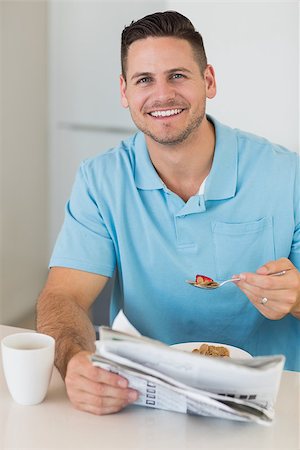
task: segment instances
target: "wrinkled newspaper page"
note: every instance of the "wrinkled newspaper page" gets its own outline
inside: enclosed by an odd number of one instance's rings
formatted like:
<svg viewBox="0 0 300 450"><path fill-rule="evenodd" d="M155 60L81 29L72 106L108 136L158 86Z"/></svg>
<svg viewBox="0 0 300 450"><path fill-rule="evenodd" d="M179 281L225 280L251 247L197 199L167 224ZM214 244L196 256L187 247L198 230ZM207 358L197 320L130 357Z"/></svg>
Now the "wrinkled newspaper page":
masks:
<svg viewBox="0 0 300 450"><path fill-rule="evenodd" d="M274 417L274 406L279 386L285 358L281 355L240 360L228 358L213 358L197 355L172 348L160 342L142 336L137 337L113 330L107 327L100 327L100 341L96 341L96 352L92 357L92 362L96 365L121 375L128 379L130 387L139 391L140 395L135 404L143 406L187 413L245 421L252 421L263 424L271 423Z"/></svg>

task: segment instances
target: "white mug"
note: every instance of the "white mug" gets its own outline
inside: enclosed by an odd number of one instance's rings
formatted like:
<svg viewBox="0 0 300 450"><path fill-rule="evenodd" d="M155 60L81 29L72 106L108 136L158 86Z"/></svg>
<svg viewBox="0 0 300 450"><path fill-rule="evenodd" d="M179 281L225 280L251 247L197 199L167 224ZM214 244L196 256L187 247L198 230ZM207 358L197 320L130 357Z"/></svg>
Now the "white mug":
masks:
<svg viewBox="0 0 300 450"><path fill-rule="evenodd" d="M42 402L46 396L53 368L55 349L55 340L49 335L32 332L26 332L9 335L2 339L1 344L3 368L6 381L12 398L18 403L24 405L34 405Z"/></svg>

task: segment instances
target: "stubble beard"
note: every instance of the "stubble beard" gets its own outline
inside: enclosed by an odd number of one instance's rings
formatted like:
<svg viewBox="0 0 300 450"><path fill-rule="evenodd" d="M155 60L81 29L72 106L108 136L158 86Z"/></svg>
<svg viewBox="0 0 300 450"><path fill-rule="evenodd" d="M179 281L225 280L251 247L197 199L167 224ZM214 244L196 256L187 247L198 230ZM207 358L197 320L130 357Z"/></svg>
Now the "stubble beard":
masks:
<svg viewBox="0 0 300 450"><path fill-rule="evenodd" d="M192 118L190 122L186 127L186 128L178 132L172 132L168 136L168 124L165 128L166 131L163 137L154 133L149 129L147 127L143 126L134 120L135 124L139 130L156 142L162 145L171 146L175 146L184 142L191 136L193 132L197 130L200 126L204 118L205 114L205 109L204 107L200 114Z"/></svg>

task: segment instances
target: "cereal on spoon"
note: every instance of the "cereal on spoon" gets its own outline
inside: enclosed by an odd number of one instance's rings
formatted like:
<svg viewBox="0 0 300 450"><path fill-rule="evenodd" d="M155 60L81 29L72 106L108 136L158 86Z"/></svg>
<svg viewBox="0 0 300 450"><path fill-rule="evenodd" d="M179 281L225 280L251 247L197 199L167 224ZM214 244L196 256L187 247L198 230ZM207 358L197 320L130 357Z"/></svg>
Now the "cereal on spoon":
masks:
<svg viewBox="0 0 300 450"><path fill-rule="evenodd" d="M196 275L195 281L193 284L196 286L216 286L219 284L216 282L211 278L204 275L197 274L199 275Z"/></svg>

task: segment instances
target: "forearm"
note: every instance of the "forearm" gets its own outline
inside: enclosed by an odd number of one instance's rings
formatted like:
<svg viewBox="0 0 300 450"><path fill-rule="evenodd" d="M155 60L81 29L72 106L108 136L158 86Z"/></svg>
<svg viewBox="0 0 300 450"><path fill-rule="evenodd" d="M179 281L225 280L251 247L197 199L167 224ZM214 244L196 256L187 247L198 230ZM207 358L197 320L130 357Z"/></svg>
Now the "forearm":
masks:
<svg viewBox="0 0 300 450"><path fill-rule="evenodd" d="M67 367L69 361L74 355L80 351L94 351L95 331L86 311L71 298L59 293L47 292L45 289L42 293L37 302L37 331L48 334L54 337L56 341L55 364L64 380Z"/></svg>

